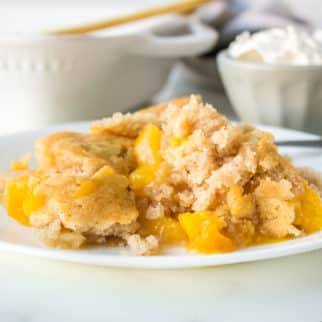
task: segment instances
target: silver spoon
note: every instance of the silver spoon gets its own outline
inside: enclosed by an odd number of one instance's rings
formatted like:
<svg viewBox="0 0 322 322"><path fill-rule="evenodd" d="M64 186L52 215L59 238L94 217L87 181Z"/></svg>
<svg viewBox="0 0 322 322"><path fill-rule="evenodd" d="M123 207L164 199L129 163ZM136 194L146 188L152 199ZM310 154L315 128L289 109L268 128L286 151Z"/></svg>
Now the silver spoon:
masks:
<svg viewBox="0 0 322 322"><path fill-rule="evenodd" d="M322 137L321 139L303 140L287 140L281 141L283 140L278 141L274 141L276 145L281 147L285 146L304 147L322 147Z"/></svg>

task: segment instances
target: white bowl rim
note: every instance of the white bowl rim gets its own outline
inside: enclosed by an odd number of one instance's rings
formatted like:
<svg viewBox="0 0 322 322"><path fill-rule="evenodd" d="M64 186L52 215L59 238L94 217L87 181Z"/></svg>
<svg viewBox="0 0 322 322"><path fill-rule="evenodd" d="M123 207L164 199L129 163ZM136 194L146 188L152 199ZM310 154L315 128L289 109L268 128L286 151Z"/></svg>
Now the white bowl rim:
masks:
<svg viewBox="0 0 322 322"><path fill-rule="evenodd" d="M147 21L153 24L157 27L159 22L161 24L171 20L180 19L183 21L185 18L178 14L172 13L174 14L166 14L158 16L147 18L144 20L135 21L124 24L86 33L72 34L55 34L53 31L51 34L50 29L46 31L45 29L41 32L17 32L13 33L7 32L0 32L0 42L5 41L13 42L38 41L50 41L54 40L55 42L60 41L60 42L73 40L76 41L82 40L91 41L120 38L125 37L138 36L143 34L148 28L144 28L143 25L144 21ZM134 26L142 24L142 28L131 28L134 24ZM59 30L60 28L56 29Z"/></svg>
<svg viewBox="0 0 322 322"><path fill-rule="evenodd" d="M4 41L14 42L37 41L42 41L53 40L57 41L76 40L74 41L85 40L90 41L107 39L107 38L111 39L130 36L136 35L140 34L136 31L127 31L129 32L117 33L107 33L105 34L101 33L97 33L71 34L47 34L44 32L43 34L39 33L0 33L0 42Z"/></svg>
<svg viewBox="0 0 322 322"><path fill-rule="evenodd" d="M275 63L275 64L266 63L262 63L247 61L240 60L233 58L228 54L228 50L224 49L219 52L216 57L217 63L219 60L223 60L230 63L231 64L238 65L238 67L243 67L252 69L265 70L276 70L274 71L281 70L293 71L308 70L314 70L321 69L322 71L322 64L299 65L282 63L280 64Z"/></svg>

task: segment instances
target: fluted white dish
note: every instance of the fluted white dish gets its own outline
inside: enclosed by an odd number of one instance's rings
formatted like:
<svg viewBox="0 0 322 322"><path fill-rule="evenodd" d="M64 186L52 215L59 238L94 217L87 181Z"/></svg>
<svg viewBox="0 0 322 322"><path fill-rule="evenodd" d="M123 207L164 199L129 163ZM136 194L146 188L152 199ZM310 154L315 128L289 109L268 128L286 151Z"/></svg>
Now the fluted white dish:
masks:
<svg viewBox="0 0 322 322"><path fill-rule="evenodd" d="M201 24L198 20L176 15L168 15L84 35L73 35L59 36L35 34L10 34L0 33L0 103L1 109L0 132L28 129L55 123L98 118L116 111L127 110L147 101L161 89L176 59L201 54L213 46L217 38L216 32Z"/></svg>
<svg viewBox="0 0 322 322"><path fill-rule="evenodd" d="M270 244L248 248L230 253L207 255L195 255L187 253L184 249L174 249L161 256L135 256L124 248L110 248L102 247L80 250L61 250L49 248L41 244L33 230L22 226L6 215L4 209L0 207L0 251L12 252L55 260L113 267L134 267L160 269L169 268L185 268L213 266L261 260L303 253L322 248L322 232L317 233L304 237L280 243ZM0 151L5 151L0 158L0 170L6 169L10 161L19 157L23 154L32 150L33 144L36 139L55 131L67 130L84 131L89 128L90 123L71 123L40 130L14 134L0 137ZM322 155L320 149L308 148L283 148L282 152L290 156L298 166L309 166L322 172ZM270 127L263 127L263 129L271 131L278 140L312 139L316 136L300 132Z"/></svg>
<svg viewBox="0 0 322 322"><path fill-rule="evenodd" d="M218 67L226 91L233 106L242 121L249 123L265 124L296 129L321 134L322 130L322 65L291 65L256 63L239 60L230 57L225 49L217 55L217 61Z"/></svg>

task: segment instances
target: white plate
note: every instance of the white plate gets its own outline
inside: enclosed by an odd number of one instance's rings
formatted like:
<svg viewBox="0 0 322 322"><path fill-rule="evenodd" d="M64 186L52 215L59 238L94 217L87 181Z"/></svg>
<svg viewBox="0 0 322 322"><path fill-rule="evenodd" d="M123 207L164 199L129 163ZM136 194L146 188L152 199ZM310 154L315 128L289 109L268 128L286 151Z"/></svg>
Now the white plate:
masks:
<svg viewBox="0 0 322 322"><path fill-rule="evenodd" d="M87 250L60 250L47 248L39 242L32 229L24 228L7 216L5 212L1 207L0 212L0 250L11 251L51 259L105 266L152 268L183 268L212 266L260 260L296 254L322 248L322 232L316 233L309 236L275 244L252 247L226 254L202 255L187 254L183 249L174 249L161 256L141 257L132 255L123 248L98 248ZM18 158L23 154L32 150L33 142L38 138L52 132L63 129L83 131L89 127L89 123L71 123L48 128L47 129L14 134L0 137L0 169L5 170L12 159ZM303 166L309 166L322 172L322 151L318 149L304 148L284 148L280 151L293 158L296 165ZM289 130L266 127L262 127L273 132L277 139L297 139L314 138L314 135Z"/></svg>

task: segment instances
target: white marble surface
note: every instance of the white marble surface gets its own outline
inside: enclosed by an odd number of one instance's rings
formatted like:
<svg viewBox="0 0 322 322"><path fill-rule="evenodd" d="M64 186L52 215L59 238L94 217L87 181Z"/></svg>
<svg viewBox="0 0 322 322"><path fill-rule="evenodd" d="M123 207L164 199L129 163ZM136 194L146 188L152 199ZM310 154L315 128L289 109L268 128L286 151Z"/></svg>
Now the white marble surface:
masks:
<svg viewBox="0 0 322 322"><path fill-rule="evenodd" d="M114 321L163 322L167 321L180 322L211 322L215 321L248 322L256 321L267 322L277 321L282 322L315 322L322 321L322 250L303 255L263 262L194 270L173 270L165 271L149 270L111 269L55 262L4 253L0 254L0 322L27 322Z"/></svg>

